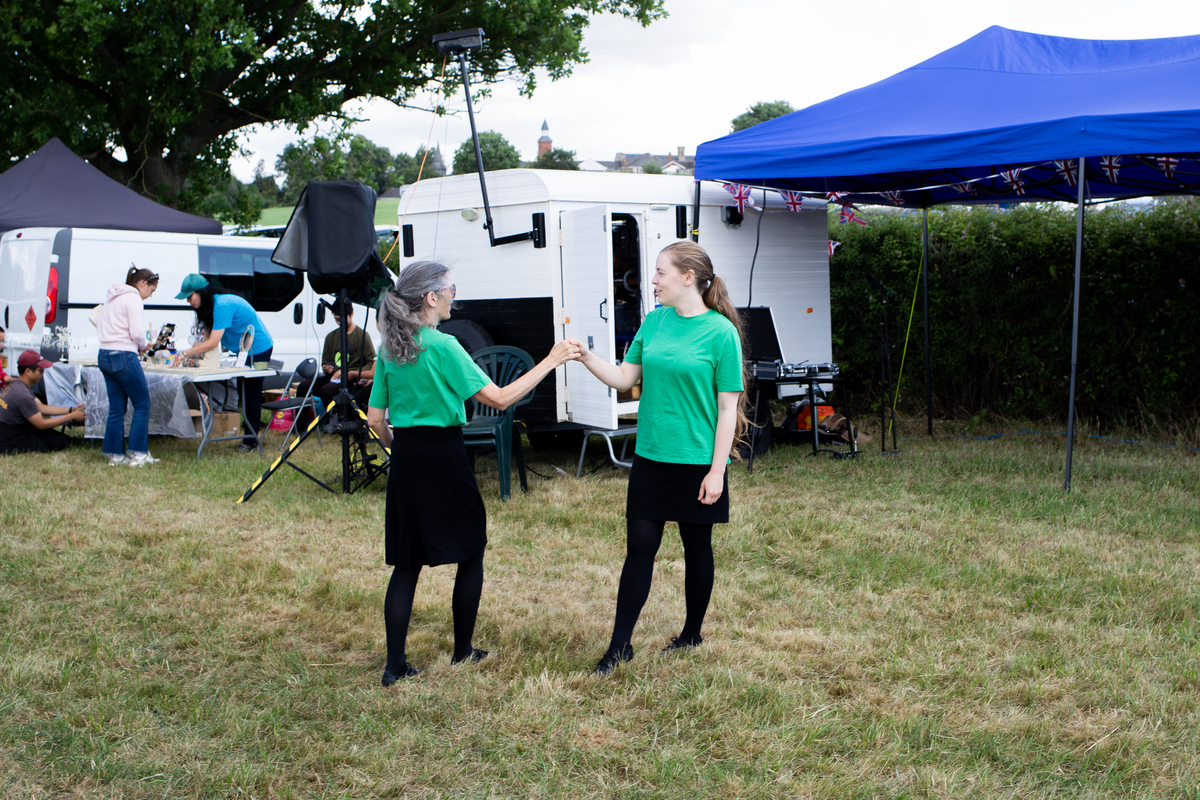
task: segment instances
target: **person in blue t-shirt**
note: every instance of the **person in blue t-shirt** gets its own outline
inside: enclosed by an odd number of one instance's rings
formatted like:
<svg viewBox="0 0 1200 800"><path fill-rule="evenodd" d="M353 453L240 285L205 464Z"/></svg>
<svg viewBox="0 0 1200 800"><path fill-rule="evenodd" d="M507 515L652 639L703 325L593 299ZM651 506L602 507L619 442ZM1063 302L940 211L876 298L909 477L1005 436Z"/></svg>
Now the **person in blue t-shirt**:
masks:
<svg viewBox="0 0 1200 800"><path fill-rule="evenodd" d="M186 299L196 312L199 327L204 339L180 353L180 357L197 355L221 346L230 351L239 352L242 337L248 327L253 326L254 336L250 354L247 358L247 366L269 360L273 350L273 339L253 307L241 297L211 287L207 279L198 274L189 274L184 280L176 299ZM261 420L264 378L247 378L245 382L246 402L247 436L239 448L240 452L251 452L257 448L257 436L263 425Z"/></svg>

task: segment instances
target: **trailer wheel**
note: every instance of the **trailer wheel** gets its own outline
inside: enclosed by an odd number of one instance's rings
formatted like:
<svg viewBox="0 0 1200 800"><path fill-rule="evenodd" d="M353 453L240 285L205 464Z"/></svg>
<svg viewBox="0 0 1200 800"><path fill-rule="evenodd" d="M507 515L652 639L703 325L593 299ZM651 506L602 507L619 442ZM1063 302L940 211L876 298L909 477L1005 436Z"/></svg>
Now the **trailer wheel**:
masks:
<svg viewBox="0 0 1200 800"><path fill-rule="evenodd" d="M448 320L437 326L440 332L454 336L468 353L472 354L484 348L493 346L494 342L491 336L483 326L471 320Z"/></svg>

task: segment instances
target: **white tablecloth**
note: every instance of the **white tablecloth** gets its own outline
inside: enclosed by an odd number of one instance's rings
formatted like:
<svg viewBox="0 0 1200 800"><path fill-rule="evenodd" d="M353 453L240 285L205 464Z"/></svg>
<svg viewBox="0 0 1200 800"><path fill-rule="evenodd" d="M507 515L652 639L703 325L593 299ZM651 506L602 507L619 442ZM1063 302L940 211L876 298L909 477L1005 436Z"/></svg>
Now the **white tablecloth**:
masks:
<svg viewBox="0 0 1200 800"><path fill-rule="evenodd" d="M191 382L181 376L145 373L150 396L149 433L153 435L167 435L183 438L198 438L201 434L197 433L189 408L188 395L192 396L192 405L197 405L198 399ZM83 383L87 394L85 428L85 436L89 438L103 438L109 410L106 382L103 375L97 367L82 367ZM132 405L127 405L125 420L125 432L127 436L132 418Z"/></svg>

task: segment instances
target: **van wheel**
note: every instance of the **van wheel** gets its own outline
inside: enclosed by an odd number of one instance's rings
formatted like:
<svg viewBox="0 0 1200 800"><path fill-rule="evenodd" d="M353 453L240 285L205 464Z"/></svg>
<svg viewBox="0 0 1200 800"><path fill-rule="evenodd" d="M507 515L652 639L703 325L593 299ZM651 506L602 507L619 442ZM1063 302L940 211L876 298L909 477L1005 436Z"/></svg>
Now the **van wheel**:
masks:
<svg viewBox="0 0 1200 800"><path fill-rule="evenodd" d="M491 336L482 325L470 320L448 320L438 325L438 330L443 333L454 336L468 353L472 354L484 348L494 346L494 342Z"/></svg>

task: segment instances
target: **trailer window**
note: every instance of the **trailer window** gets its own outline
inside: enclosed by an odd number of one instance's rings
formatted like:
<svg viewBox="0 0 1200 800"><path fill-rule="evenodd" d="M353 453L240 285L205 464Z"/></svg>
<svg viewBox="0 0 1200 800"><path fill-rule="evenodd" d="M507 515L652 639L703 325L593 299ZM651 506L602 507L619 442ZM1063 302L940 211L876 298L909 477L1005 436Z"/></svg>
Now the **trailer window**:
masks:
<svg viewBox="0 0 1200 800"><path fill-rule="evenodd" d="M269 251L219 247L201 247L199 252L200 272L208 278L213 286L243 297L259 312L274 312L284 309L303 289L303 275L299 272L282 267L271 262Z"/></svg>

